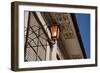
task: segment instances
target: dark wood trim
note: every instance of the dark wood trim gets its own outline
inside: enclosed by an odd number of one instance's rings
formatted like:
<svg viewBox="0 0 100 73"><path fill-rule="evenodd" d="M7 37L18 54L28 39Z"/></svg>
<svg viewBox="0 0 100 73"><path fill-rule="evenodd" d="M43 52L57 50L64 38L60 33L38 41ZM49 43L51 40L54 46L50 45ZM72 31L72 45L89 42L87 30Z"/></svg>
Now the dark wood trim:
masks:
<svg viewBox="0 0 100 73"><path fill-rule="evenodd" d="M18 27L18 16L19 18L18 13L18 6L16 2L12 2L14 3L11 3L11 68L14 72L15 71L18 69L18 63L19 65L18 60L18 38L19 40L18 35L18 30L19 32Z"/></svg>
<svg viewBox="0 0 100 73"><path fill-rule="evenodd" d="M95 13L95 63L96 67L98 64L98 47L97 49L98 43L98 22L97 24L98 20L98 16L97 13L98 15L98 10L96 6Z"/></svg>
<svg viewBox="0 0 100 73"><path fill-rule="evenodd" d="M65 4L57 4L49 3L45 3L33 2L27 2L17 1L13 1L15 2L19 5L29 5L33 6L32 5L40 6L44 6L48 7L46 6L55 7L63 7L74 8L78 8L91 9L95 9L97 7L95 6L83 5L77 5Z"/></svg>
<svg viewBox="0 0 100 73"><path fill-rule="evenodd" d="M14 9L15 6L14 5L16 4L12 3L11 6L11 68L13 71L15 67L14 58L14 31L15 33L14 29L14 25L13 25L15 21L14 20L14 16L15 10L14 12L15 7Z"/></svg>
<svg viewBox="0 0 100 73"><path fill-rule="evenodd" d="M19 68L15 71L25 71L38 70L46 70L55 69L59 69L72 68L80 68L91 67L98 66L94 64L86 64L84 65L69 65L71 66L66 65L62 66L58 66L46 67L41 67L29 68Z"/></svg>
<svg viewBox="0 0 100 73"><path fill-rule="evenodd" d="M77 68L84 67L97 66L97 43L98 45L97 41L98 43L97 38L97 7L95 6L89 6L79 5L75 5L61 4L57 4L43 3L38 3L26 2L22 2L14 1L16 2L12 2L11 5L11 70L16 71L20 71L35 70L39 70L54 69L68 68L72 68L79 67ZM18 55L19 47L18 48L19 44L18 46L19 39L18 36L19 36L18 32L19 34L19 27L18 29L19 24L17 23L19 23L18 19L19 15L18 17L19 13L18 15L19 10L18 7L19 6L21 5L29 5L44 6L57 7L61 7L76 8L90 9L94 9L96 14L95 17L96 22L95 25L95 34L96 38L95 39L95 45L96 43L95 47L96 45L95 50L95 54L96 52L95 57L95 64L91 64L77 65L67 66L69 65L65 66L67 65L63 66L59 66L45 67L40 67L36 68L38 67L32 68L19 68L19 61L18 63L19 59L18 57L19 53Z"/></svg>

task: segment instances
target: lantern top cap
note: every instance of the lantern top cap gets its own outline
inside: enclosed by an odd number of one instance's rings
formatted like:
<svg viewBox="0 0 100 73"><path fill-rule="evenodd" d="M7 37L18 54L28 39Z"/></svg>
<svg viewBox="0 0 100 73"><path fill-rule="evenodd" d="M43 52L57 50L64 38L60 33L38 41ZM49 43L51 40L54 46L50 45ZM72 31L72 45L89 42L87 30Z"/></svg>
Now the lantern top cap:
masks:
<svg viewBox="0 0 100 73"><path fill-rule="evenodd" d="M55 22L54 22L48 27L55 26L59 26L59 23Z"/></svg>

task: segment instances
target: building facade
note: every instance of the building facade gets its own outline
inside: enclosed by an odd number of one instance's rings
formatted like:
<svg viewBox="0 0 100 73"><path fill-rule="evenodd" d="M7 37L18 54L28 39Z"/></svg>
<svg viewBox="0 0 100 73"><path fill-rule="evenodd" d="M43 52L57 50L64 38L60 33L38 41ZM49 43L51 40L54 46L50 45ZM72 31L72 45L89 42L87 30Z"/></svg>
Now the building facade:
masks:
<svg viewBox="0 0 100 73"><path fill-rule="evenodd" d="M82 41L79 33L80 33L77 26L77 22L76 24L74 19L73 21L73 18L76 19L73 17L71 17L75 15L68 13L63 13L47 12L39 12L25 11L24 15L25 17L24 22L25 20L24 35L24 61L41 61L56 60L73 59L82 59L86 58L86 56L84 50L84 46L82 45ZM51 33L49 28L51 25L55 23L55 22L59 25L60 33L59 32L59 37L54 45L51 44Z"/></svg>

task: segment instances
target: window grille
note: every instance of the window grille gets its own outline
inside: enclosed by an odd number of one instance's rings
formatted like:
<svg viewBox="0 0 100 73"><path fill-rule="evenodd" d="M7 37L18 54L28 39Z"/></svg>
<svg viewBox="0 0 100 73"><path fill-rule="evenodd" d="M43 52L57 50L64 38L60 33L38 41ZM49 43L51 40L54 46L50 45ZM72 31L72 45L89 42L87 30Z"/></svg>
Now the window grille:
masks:
<svg viewBox="0 0 100 73"><path fill-rule="evenodd" d="M46 54L47 46L49 46L46 35L45 34L43 31L42 27L41 26L36 19L33 12L29 12L28 18L28 22L27 26L24 27L24 31L25 45L24 43L25 47L24 46L25 50L25 52L24 56L25 54L24 60L27 61L41 61L46 60Z"/></svg>

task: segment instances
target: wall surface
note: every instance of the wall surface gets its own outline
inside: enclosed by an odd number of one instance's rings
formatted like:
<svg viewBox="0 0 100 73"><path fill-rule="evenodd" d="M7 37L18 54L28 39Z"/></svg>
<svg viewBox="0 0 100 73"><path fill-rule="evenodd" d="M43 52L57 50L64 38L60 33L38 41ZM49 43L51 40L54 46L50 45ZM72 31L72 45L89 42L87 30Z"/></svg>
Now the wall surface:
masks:
<svg viewBox="0 0 100 73"><path fill-rule="evenodd" d="M0 73L14 73L14 72L10 70L10 65L11 59L10 55L11 57L11 2L15 0L0 0ZM77 68L73 68L63 69L47 70L32 71L20 72L23 73L34 73L32 72L37 73L58 73L56 72L63 73L67 73L65 72L70 73L88 73L86 72L91 73L100 73L100 57L98 57L98 63L98 67L93 67ZM28 1L28 2L30 1L35 2L39 2L52 3L56 3L60 4L58 3L64 4L68 4L83 5L89 5L98 6L98 13L100 13L100 0L18 0L21 1ZM98 56L100 55L100 48L99 50L100 46L99 44L100 42L100 33L98 33L98 38L99 36L98 41ZM98 25L98 31L100 31L100 25ZM100 14L98 14L98 19L100 19ZM100 21L98 21L98 24L100 24Z"/></svg>

